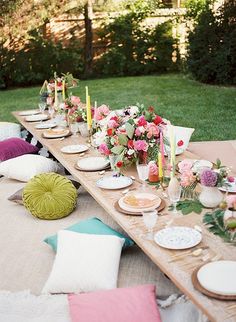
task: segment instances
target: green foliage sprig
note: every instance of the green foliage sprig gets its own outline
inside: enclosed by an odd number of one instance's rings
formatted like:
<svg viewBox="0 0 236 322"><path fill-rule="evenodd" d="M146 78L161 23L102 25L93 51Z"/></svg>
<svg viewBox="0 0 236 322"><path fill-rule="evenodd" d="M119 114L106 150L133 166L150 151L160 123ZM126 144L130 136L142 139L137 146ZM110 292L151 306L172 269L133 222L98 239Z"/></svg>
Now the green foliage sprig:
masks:
<svg viewBox="0 0 236 322"><path fill-rule="evenodd" d="M177 207L176 205L177 210L182 212L183 215L187 215L193 212L199 214L201 213L203 208L204 208L202 204L197 200L191 200L185 199L185 200L177 202ZM173 210L173 206L172 204L169 208L169 210Z"/></svg>
<svg viewBox="0 0 236 322"><path fill-rule="evenodd" d="M208 227L209 231L216 235L220 237L226 242L233 243L236 247L236 232L232 232L224 226L224 210L220 209L216 210L205 214L203 218L203 223Z"/></svg>

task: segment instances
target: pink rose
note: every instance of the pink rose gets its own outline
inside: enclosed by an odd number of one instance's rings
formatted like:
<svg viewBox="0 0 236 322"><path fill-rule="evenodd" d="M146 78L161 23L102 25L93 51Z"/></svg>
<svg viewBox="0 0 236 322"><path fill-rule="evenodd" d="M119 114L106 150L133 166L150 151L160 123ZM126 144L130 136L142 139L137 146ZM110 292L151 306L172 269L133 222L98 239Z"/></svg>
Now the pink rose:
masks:
<svg viewBox="0 0 236 322"><path fill-rule="evenodd" d="M137 125L138 123L138 126L144 126L148 123L147 122L144 116L143 115L139 117L138 121Z"/></svg>
<svg viewBox="0 0 236 322"><path fill-rule="evenodd" d="M74 105L79 105L80 103L81 102L79 97L77 96L71 96L71 103Z"/></svg>
<svg viewBox="0 0 236 322"><path fill-rule="evenodd" d="M193 161L191 160L184 160L180 162L179 163L178 165L180 173L183 173L184 171L188 171L192 168L193 164Z"/></svg>
<svg viewBox="0 0 236 322"><path fill-rule="evenodd" d="M105 143L102 143L99 147L99 151L103 154L107 156L110 154L110 151Z"/></svg>
<svg viewBox="0 0 236 322"><path fill-rule="evenodd" d="M148 145L146 141L142 140L136 140L138 141L134 141L134 149L138 151L143 151L147 152L148 148Z"/></svg>
<svg viewBox="0 0 236 322"><path fill-rule="evenodd" d="M157 126L153 123L149 123L147 126L147 138L150 139L152 138L150 137L158 137L159 133L159 130Z"/></svg>
<svg viewBox="0 0 236 322"><path fill-rule="evenodd" d="M181 186L186 187L190 186L193 182L194 184L195 178L191 170L185 170L185 171L181 173L180 182Z"/></svg>
<svg viewBox="0 0 236 322"><path fill-rule="evenodd" d="M110 112L110 111L109 107L104 104L102 105L96 109L95 117L94 115L96 121L99 121L105 118Z"/></svg>

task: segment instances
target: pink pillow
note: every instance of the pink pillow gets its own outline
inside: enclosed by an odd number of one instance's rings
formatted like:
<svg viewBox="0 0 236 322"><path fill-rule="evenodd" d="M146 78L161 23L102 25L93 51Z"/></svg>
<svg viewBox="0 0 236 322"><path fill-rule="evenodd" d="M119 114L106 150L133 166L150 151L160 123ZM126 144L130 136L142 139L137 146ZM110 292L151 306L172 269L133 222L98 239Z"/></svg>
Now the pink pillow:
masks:
<svg viewBox="0 0 236 322"><path fill-rule="evenodd" d="M0 161L5 161L9 159L17 157L25 154L29 154L36 153L39 151L38 147L34 146L31 144L19 138L10 138L0 142Z"/></svg>
<svg viewBox="0 0 236 322"><path fill-rule="evenodd" d="M120 288L111 290L80 294L69 294L68 297L70 313L72 322L147 322L161 322L161 318L157 307L155 295L155 285L141 285L141 286L126 288Z"/></svg>

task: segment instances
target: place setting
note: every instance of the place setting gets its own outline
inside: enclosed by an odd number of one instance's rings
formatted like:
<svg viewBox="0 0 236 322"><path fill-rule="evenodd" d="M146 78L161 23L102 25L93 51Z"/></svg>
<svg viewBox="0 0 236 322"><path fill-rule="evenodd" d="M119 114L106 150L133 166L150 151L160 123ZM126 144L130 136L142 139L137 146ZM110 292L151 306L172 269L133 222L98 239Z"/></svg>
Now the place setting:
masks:
<svg viewBox="0 0 236 322"><path fill-rule="evenodd" d="M99 171L106 170L110 169L110 164L109 160L103 157L95 156L93 157L88 157L82 158L77 161L75 165L75 168L80 171L89 172L95 172Z"/></svg>
<svg viewBox="0 0 236 322"><path fill-rule="evenodd" d="M48 129L43 132L42 135L43 138L51 139L64 138L69 136L72 135L72 134L69 129L63 128L58 128L54 129Z"/></svg>
<svg viewBox="0 0 236 322"><path fill-rule="evenodd" d="M35 115L40 113L40 110L36 109L31 109L33 110L27 110L19 112L19 115L22 116L26 116Z"/></svg>

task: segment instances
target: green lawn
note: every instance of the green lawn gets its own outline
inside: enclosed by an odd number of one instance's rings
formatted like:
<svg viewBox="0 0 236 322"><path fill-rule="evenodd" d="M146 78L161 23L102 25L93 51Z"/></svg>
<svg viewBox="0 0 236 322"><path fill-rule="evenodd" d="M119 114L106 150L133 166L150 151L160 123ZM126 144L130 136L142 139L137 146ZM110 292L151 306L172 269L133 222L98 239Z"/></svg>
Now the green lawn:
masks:
<svg viewBox="0 0 236 322"><path fill-rule="evenodd" d="M192 139L196 141L207 140L223 140L236 139L236 88L232 87L224 87L205 85L189 79L182 75L165 75L163 76L152 76L130 77L115 78L81 81L79 88L74 89L73 93L80 96L83 101L85 98L85 86L88 85L92 101L97 100L98 104L106 103L113 109L119 108L137 103L142 103L147 107L151 105L155 107L157 112L162 116L169 119L176 125L191 127L196 129ZM14 121L14 117L11 116L11 111L36 108L38 100L39 87L31 87L4 91L0 91L0 121Z"/></svg>

